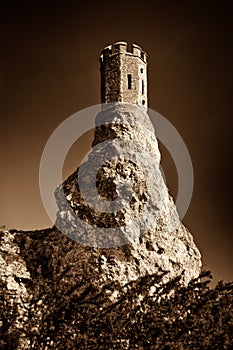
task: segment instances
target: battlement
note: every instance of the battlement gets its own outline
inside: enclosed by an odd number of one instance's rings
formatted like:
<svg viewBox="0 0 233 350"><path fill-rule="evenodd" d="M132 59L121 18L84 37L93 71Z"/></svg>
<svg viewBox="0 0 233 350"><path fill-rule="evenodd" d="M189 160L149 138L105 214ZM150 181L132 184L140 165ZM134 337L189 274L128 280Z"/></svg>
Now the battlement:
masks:
<svg viewBox="0 0 233 350"><path fill-rule="evenodd" d="M101 53L100 57L100 61L102 62L107 58L111 57L111 56L120 54L131 55L138 57L145 63L147 62L147 53L142 50L138 45L134 44L133 43L130 49L130 46L125 42L118 42L104 48Z"/></svg>

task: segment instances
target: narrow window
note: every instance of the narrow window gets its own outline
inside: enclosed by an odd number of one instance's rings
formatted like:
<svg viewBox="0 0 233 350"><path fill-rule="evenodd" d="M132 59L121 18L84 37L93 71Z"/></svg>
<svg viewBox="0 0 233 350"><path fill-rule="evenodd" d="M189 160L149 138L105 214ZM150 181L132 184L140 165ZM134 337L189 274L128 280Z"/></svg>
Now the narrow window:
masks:
<svg viewBox="0 0 233 350"><path fill-rule="evenodd" d="M141 59L144 60L144 54L141 50Z"/></svg>
<svg viewBox="0 0 233 350"><path fill-rule="evenodd" d="M129 74L127 75L128 81L128 89L131 89L132 85L132 79L131 74Z"/></svg>
<svg viewBox="0 0 233 350"><path fill-rule="evenodd" d="M144 95L144 80L142 80L142 95Z"/></svg>
<svg viewBox="0 0 233 350"><path fill-rule="evenodd" d="M142 74L143 72L143 68L142 67L140 71L141 71Z"/></svg>

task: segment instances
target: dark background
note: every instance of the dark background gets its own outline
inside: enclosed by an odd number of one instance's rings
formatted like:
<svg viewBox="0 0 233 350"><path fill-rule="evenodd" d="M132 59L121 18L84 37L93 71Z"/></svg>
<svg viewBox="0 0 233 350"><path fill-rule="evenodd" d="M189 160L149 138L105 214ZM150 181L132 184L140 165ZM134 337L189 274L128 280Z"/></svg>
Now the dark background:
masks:
<svg viewBox="0 0 233 350"><path fill-rule="evenodd" d="M203 256L204 267L212 270L216 279L233 279L232 218L232 137L233 33L232 1L162 1L148 2L104 1L92 3L88 1L37 2L13 1L1 5L0 34L0 90L1 102L0 106L1 126L0 148L1 166L0 226L5 224L7 228L30 229L43 228L51 224L41 203L38 180L40 158L46 142L50 135L61 122L81 109L100 102L99 55L102 48L117 41L133 42L141 46L149 55L148 77L149 81L149 106L163 115L176 127L188 147L194 165L195 185L192 201L184 221L192 233ZM73 172L92 141L90 132L76 143L67 157L64 169L64 177ZM164 170L171 193L175 196L177 189L176 171L167 151L161 146Z"/></svg>

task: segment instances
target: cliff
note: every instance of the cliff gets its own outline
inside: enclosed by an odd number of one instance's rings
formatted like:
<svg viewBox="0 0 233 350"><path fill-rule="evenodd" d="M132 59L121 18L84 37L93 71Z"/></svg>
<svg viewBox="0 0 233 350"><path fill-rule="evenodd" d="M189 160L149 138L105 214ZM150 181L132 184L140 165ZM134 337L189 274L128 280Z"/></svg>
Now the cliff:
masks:
<svg viewBox="0 0 233 350"><path fill-rule="evenodd" d="M80 336L72 330L70 320L77 326L85 313L92 308L90 300L85 305L85 297L91 294L94 300L98 300L98 292L106 296L105 303L117 303L120 299L119 289L132 283L151 277L150 294L155 296L158 288L168 282L178 278L180 286L186 286L193 278L198 277L201 267L201 257L190 233L179 220L175 206L165 184L159 167L160 161L160 154L153 126L145 110L137 106L121 104L115 105L109 104L96 118L97 125L92 150L84 164L62 184L57 189L55 194L58 206L57 219L54 227L43 230L28 232L14 230L1 232L1 260L0 271L2 290L3 319L2 324L4 334L15 343L11 349L62 349L61 338L57 343L53 335L41 341L41 334L53 334L57 329L53 319L65 317L59 332L70 330L73 341ZM71 316L73 307L78 300L82 302L82 313ZM67 306L63 311L59 300ZM82 323L80 334L84 332Z"/></svg>

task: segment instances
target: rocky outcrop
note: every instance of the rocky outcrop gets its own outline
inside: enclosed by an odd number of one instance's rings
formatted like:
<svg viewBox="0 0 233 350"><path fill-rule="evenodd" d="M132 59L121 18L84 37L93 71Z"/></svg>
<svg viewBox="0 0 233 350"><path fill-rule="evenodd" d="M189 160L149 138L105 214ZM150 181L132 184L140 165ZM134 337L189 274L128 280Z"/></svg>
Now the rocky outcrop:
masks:
<svg viewBox="0 0 233 350"><path fill-rule="evenodd" d="M201 263L200 254L193 241L193 237L179 221L177 211L165 185L160 169L160 154L153 126L147 113L141 108L135 105L119 103L109 105L96 118L95 137L93 143L93 148L88 157L87 161L56 190L57 203L59 208L56 225L65 234L74 240L86 245L99 248L104 268L99 280L109 278L125 283L140 276L164 271L168 272L166 276L167 280L182 274L182 281L186 283L200 273ZM114 260L114 264L109 262L109 254ZM105 274L109 267L113 274Z"/></svg>
<svg viewBox="0 0 233 350"><path fill-rule="evenodd" d="M192 236L179 220L174 203L168 192L159 168L160 154L153 127L146 112L136 106L120 104L116 106L110 105L97 116L93 148L86 162L60 186L56 190L56 197L59 209L56 224L53 228L36 231L2 231L0 251L1 255L0 273L2 289L1 301L3 310L2 328L5 335L12 341L12 333L17 334L14 349L62 349L62 343L56 344L49 335L38 342L39 334L49 334L56 331L54 324L50 323L50 314L56 319L56 310L62 310L59 299L68 304L90 293L90 288L103 289L111 302L117 301L117 289L107 287L114 285L123 286L132 281L155 274L162 276L161 284L178 276L181 284L186 284L193 278L199 275L201 267L201 258ZM151 293L156 293L156 288L152 288ZM6 337L3 346L8 346ZM78 323L78 315L73 322Z"/></svg>

